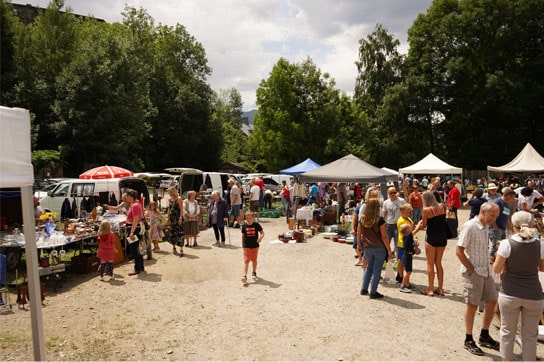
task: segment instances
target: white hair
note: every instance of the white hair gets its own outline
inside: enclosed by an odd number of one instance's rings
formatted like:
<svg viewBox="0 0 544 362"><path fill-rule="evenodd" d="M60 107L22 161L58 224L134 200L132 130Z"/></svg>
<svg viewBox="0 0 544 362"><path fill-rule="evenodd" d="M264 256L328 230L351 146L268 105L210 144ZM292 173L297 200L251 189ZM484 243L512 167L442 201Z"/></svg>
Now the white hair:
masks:
<svg viewBox="0 0 544 362"><path fill-rule="evenodd" d="M526 211L517 211L512 217L512 223L515 228L519 230L517 234L523 239L530 239L534 237L538 232L537 228L533 228L529 227L533 224L533 215Z"/></svg>

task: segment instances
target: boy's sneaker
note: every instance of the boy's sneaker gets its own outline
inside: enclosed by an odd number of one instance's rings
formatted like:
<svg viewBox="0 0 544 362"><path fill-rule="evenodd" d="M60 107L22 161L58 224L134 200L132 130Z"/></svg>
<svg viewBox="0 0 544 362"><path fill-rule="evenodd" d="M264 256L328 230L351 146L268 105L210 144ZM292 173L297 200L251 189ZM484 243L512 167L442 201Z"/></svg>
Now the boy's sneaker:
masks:
<svg viewBox="0 0 544 362"><path fill-rule="evenodd" d="M401 291L399 292L407 293L411 293L411 289L408 286L402 285L399 290Z"/></svg>
<svg viewBox="0 0 544 362"><path fill-rule="evenodd" d="M257 280L258 279L256 273L257 272L252 272L252 278L253 280Z"/></svg>
<svg viewBox="0 0 544 362"><path fill-rule="evenodd" d="M491 336L485 336L487 337L480 336L479 341L480 346L493 349L499 351L500 349L500 343L497 341L493 340Z"/></svg>
<svg viewBox="0 0 544 362"><path fill-rule="evenodd" d="M464 349L475 355L481 356L485 354L484 353L476 344L474 340L470 340L472 341L465 341L464 344Z"/></svg>
<svg viewBox="0 0 544 362"><path fill-rule="evenodd" d="M413 290L417 289L416 288L414 285L410 284L407 285L408 289Z"/></svg>
<svg viewBox="0 0 544 362"><path fill-rule="evenodd" d="M104 281L104 280L103 276L99 276L99 281Z"/></svg>
<svg viewBox="0 0 544 362"><path fill-rule="evenodd" d="M247 284L247 277L245 276L244 275L241 279L241 280L243 284Z"/></svg>

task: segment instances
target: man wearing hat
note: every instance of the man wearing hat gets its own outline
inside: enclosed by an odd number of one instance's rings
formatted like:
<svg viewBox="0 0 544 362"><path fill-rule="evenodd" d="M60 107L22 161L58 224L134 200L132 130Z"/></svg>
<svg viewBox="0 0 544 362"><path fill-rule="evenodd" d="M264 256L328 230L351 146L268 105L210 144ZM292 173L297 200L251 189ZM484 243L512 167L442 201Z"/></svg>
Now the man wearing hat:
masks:
<svg viewBox="0 0 544 362"><path fill-rule="evenodd" d="M499 206L499 215L494 224L490 225L490 230L489 235L491 243L490 252L490 261L494 261L496 251L498 246L497 245L500 240L506 239L506 234L507 228L511 234L513 231L510 220L512 215L516 210L511 208L512 203L516 195L515 191L508 187L504 187L502 190L502 196L491 201ZM491 184L488 186L488 190Z"/></svg>
<svg viewBox="0 0 544 362"><path fill-rule="evenodd" d="M487 200L488 201L493 201L501 197L501 195L498 191L497 193L498 187L495 183L491 182L490 182L487 187L487 192L483 194L483 198Z"/></svg>

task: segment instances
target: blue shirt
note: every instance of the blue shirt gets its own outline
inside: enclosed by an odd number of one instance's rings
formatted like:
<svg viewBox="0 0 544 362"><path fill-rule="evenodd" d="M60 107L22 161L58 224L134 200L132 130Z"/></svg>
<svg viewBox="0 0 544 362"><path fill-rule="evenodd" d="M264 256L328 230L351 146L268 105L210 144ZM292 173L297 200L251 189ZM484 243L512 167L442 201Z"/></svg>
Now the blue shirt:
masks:
<svg viewBox="0 0 544 362"><path fill-rule="evenodd" d="M486 202L488 201L482 197L474 197L468 201L468 203L471 208L469 219L471 219L479 214L481 205Z"/></svg>
<svg viewBox="0 0 544 362"><path fill-rule="evenodd" d="M496 223L497 227L503 230L506 230L507 222L510 215L510 209L507 203L501 198L494 199L492 202L498 205L500 210L500 212L498 218L496 219Z"/></svg>
<svg viewBox="0 0 544 362"><path fill-rule="evenodd" d="M318 193L319 189L317 185L313 184L315 185L312 185L310 189L312 199L313 198L317 198Z"/></svg>

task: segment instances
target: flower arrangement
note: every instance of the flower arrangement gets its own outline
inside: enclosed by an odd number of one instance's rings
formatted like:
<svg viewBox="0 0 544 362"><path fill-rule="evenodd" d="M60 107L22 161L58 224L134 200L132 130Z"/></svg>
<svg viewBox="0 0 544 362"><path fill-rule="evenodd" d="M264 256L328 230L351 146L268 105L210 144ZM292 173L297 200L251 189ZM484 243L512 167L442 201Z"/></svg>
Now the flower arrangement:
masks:
<svg viewBox="0 0 544 362"><path fill-rule="evenodd" d="M56 219L57 215L56 213L51 211L52 212L46 212L42 214L39 216L39 220L44 221L52 220L53 221Z"/></svg>

